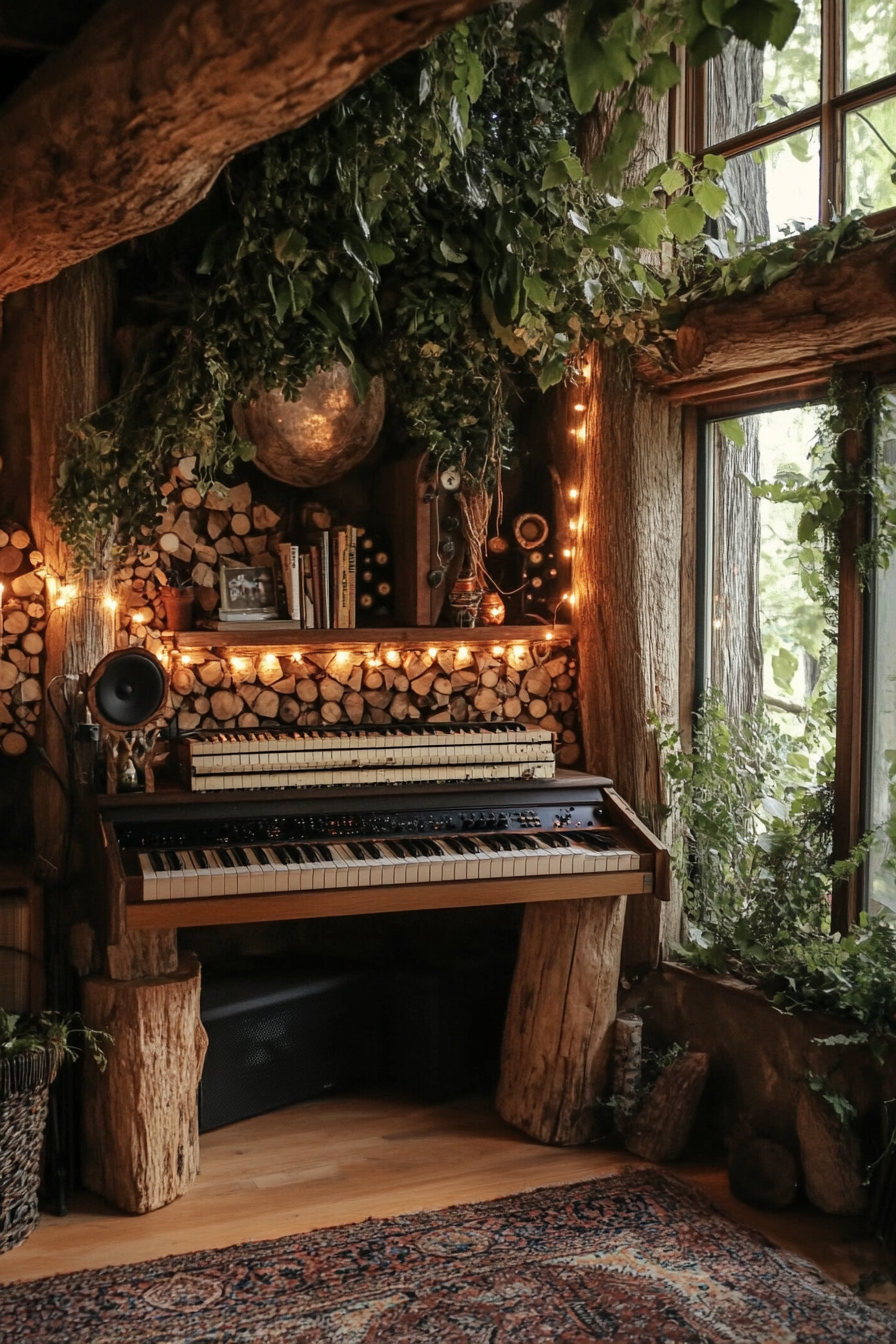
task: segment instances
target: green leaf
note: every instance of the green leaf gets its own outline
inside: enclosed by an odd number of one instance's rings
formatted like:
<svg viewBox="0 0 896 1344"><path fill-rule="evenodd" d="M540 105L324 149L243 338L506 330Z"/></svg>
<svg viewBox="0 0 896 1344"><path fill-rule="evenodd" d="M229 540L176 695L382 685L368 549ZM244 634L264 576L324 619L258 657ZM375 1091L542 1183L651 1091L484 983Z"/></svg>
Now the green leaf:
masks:
<svg viewBox="0 0 896 1344"><path fill-rule="evenodd" d="M652 251L656 250L662 237L666 236L668 231L665 210L655 207L642 212L636 226L639 239L642 245Z"/></svg>
<svg viewBox="0 0 896 1344"><path fill-rule="evenodd" d="M724 169L726 165L726 160L724 156L710 153L703 156L703 164L709 170L716 173L721 173Z"/></svg>
<svg viewBox="0 0 896 1344"><path fill-rule="evenodd" d="M547 309L550 305L548 292L540 276L532 274L525 277L523 281L523 287L533 306Z"/></svg>
<svg viewBox="0 0 896 1344"><path fill-rule="evenodd" d="M454 249L444 237L439 244L440 250L445 260L453 264L462 264L468 260L466 255Z"/></svg>
<svg viewBox="0 0 896 1344"><path fill-rule="evenodd" d="M395 260L396 253L392 247L385 243L381 242L370 242L367 249L370 257L378 266L386 265Z"/></svg>
<svg viewBox="0 0 896 1344"><path fill-rule="evenodd" d="M787 694L793 694L792 682L799 665L797 657L788 649L782 646L771 658L773 677L778 688Z"/></svg>
<svg viewBox="0 0 896 1344"><path fill-rule="evenodd" d="M541 183L541 190L547 190L559 186L565 186L570 179L563 162L549 162L545 168Z"/></svg>
<svg viewBox="0 0 896 1344"><path fill-rule="evenodd" d="M371 374L359 360L356 358L352 360L350 367L351 380L359 402L362 403L366 397L371 383Z"/></svg>
<svg viewBox="0 0 896 1344"><path fill-rule="evenodd" d="M292 295L289 286L283 278L279 276L268 275L267 284L274 304L276 323L281 324L292 303Z"/></svg>
<svg viewBox="0 0 896 1344"><path fill-rule="evenodd" d="M313 295L313 288L308 278L299 273L293 273L288 278L293 316L298 316L311 302Z"/></svg>
<svg viewBox="0 0 896 1344"><path fill-rule="evenodd" d="M294 227L280 232L274 239L273 250L276 258L282 265L302 261L307 254L308 242L307 237Z"/></svg>
<svg viewBox="0 0 896 1344"><path fill-rule="evenodd" d="M686 182L686 177L678 168L670 167L660 176L660 183L665 193L670 196L685 186Z"/></svg>
<svg viewBox="0 0 896 1344"><path fill-rule="evenodd" d="M687 242L699 235L704 226L705 218L703 208L691 197L679 197L667 207L666 218L673 235L679 242Z"/></svg>
<svg viewBox="0 0 896 1344"><path fill-rule="evenodd" d="M539 373L538 380L539 389L543 392L562 381L566 370L566 358L561 354L551 354L545 360Z"/></svg>
<svg viewBox="0 0 896 1344"><path fill-rule="evenodd" d="M551 146L548 157L548 163L556 163L569 158L571 151L568 143L565 139L561 139L554 142Z"/></svg>
<svg viewBox="0 0 896 1344"><path fill-rule="evenodd" d="M650 63L641 73L638 77L638 82L649 87L655 100L659 101L669 90L680 82L680 69L674 60L666 52L660 52L653 56Z"/></svg>
<svg viewBox="0 0 896 1344"><path fill-rule="evenodd" d="M727 193L724 187L707 180L701 180L694 183L692 190L692 195L704 211L706 215L713 219L718 218L727 201Z"/></svg>
<svg viewBox="0 0 896 1344"><path fill-rule="evenodd" d="M740 448L744 447L745 443L745 436L740 420L734 418L718 421L718 429L728 440Z"/></svg>
<svg viewBox="0 0 896 1344"><path fill-rule="evenodd" d="M775 13L769 31L769 42L779 50L783 49L792 34L800 16L800 6L792 0L775 0L774 5Z"/></svg>
<svg viewBox="0 0 896 1344"><path fill-rule="evenodd" d="M467 57L467 77L466 92L471 104L476 102L481 95L484 85L485 73L481 61L474 51L470 51Z"/></svg>

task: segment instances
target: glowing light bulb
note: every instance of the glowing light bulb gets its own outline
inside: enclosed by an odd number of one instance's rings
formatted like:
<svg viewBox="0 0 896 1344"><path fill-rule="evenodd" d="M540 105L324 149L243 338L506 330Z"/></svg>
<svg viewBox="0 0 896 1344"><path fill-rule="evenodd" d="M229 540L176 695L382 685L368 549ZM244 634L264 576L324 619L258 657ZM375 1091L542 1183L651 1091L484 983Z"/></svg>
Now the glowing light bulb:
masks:
<svg viewBox="0 0 896 1344"><path fill-rule="evenodd" d="M512 649L513 656L519 659L523 657L525 651L522 645L517 645Z"/></svg>
<svg viewBox="0 0 896 1344"><path fill-rule="evenodd" d="M193 660L190 656L186 654L181 654L181 661L182 665L186 666L190 666Z"/></svg>
<svg viewBox="0 0 896 1344"><path fill-rule="evenodd" d="M590 379L591 375L591 368L590 364L584 364L581 369L582 377L586 379Z"/></svg>
<svg viewBox="0 0 896 1344"><path fill-rule="evenodd" d="M575 431L576 437L580 440L584 440L586 437L586 429L584 425L582 425Z"/></svg>
<svg viewBox="0 0 896 1344"><path fill-rule="evenodd" d="M292 653L291 657L293 662L300 663L303 661L303 656L301 652L297 650Z"/></svg>
<svg viewBox="0 0 896 1344"><path fill-rule="evenodd" d="M267 652L262 659L262 666L267 670L273 670L274 666L278 664L279 660L275 654L271 652Z"/></svg>
<svg viewBox="0 0 896 1344"><path fill-rule="evenodd" d="M145 619L144 615L138 611L132 615L132 621L136 624L142 624ZM61 594L59 605L63 607L66 603Z"/></svg>
<svg viewBox="0 0 896 1344"><path fill-rule="evenodd" d="M574 405L574 410L578 412L583 412L586 410L586 406L582 403L578 403Z"/></svg>
<svg viewBox="0 0 896 1344"><path fill-rule="evenodd" d="M564 557L571 558L572 554L572 550L569 548L564 548L563 553Z"/></svg>
<svg viewBox="0 0 896 1344"><path fill-rule="evenodd" d="M400 665L401 659L399 652L394 649L389 649L386 654L386 662L392 667L396 667Z"/></svg>
<svg viewBox="0 0 896 1344"><path fill-rule="evenodd" d="M496 645L492 647L492 654L495 656L499 656L503 655L504 651L504 646Z"/></svg>
<svg viewBox="0 0 896 1344"><path fill-rule="evenodd" d="M103 600L103 607L110 612L115 612L118 608L118 601L113 595L107 594Z"/></svg>
<svg viewBox="0 0 896 1344"><path fill-rule="evenodd" d="M438 650L436 647L429 647L427 651L429 657L434 659L437 656Z"/></svg>
<svg viewBox="0 0 896 1344"><path fill-rule="evenodd" d="M460 646L457 652L459 657L465 659L470 656L469 655L470 652L467 646Z"/></svg>
<svg viewBox="0 0 896 1344"><path fill-rule="evenodd" d="M568 596L568 603L571 607L575 606L577 598L576 594L574 592Z"/></svg>
<svg viewBox="0 0 896 1344"><path fill-rule="evenodd" d="M349 653L345 650L339 650L336 654L336 661L340 663L344 663L349 657Z"/></svg>
<svg viewBox="0 0 896 1344"><path fill-rule="evenodd" d="M571 488L569 491L569 498L572 500L577 500L579 496L579 492L577 488Z"/></svg>
<svg viewBox="0 0 896 1344"><path fill-rule="evenodd" d="M554 638L554 633L549 631L545 637L547 642L552 642Z"/></svg>

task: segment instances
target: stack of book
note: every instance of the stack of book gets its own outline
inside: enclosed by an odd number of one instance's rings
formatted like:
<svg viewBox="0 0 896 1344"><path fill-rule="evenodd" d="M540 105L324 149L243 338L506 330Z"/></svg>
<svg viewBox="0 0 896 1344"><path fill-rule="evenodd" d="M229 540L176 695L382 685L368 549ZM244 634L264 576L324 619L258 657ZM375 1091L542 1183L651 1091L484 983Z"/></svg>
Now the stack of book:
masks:
<svg viewBox="0 0 896 1344"><path fill-rule="evenodd" d="M356 572L359 528L345 525L316 533L299 545L281 544L280 551L289 618L306 629L347 629L356 627Z"/></svg>

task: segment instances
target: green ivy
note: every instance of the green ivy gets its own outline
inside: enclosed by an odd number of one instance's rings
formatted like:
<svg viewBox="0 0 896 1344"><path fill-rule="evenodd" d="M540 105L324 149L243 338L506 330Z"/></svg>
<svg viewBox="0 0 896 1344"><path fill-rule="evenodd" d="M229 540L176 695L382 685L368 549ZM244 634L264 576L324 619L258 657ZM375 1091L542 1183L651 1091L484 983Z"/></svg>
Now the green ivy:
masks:
<svg viewBox="0 0 896 1344"><path fill-rule="evenodd" d="M846 861L834 862L831 857L832 809L831 777L823 768L819 785L810 788L791 762L793 741L763 713L730 720L720 691L709 691L698 717L693 751L684 751L678 731L654 721L672 799L681 817L684 837L672 851L676 874L682 885L689 924L688 938L675 952L690 964L719 973L733 973L762 987L781 1010L812 1009L851 1019L876 1033L896 1031L896 928L886 916L863 915L846 937L830 931L830 894L833 885L853 873L867 855L870 837L865 837Z"/></svg>
<svg viewBox="0 0 896 1344"><path fill-rule="evenodd" d="M166 274L152 297L174 315L151 331L119 397L77 427L54 501L54 517L82 564L93 561L98 533L131 535L154 523L153 485L177 456L196 455L200 487L226 474L255 451L234 433L229 406L273 386L294 398L310 374L339 360L349 365L359 396L378 372L417 446L462 469L470 489L489 488L512 447L511 403L528 383L545 390L567 376L592 339L636 347L661 359L688 294L703 292L705 266L718 270L703 233L707 218L718 218L726 198L716 179L725 161L678 155L634 187L622 188L623 173L641 128L639 89L659 99L679 78L671 44L687 44L692 62L705 61L733 37L783 44L799 11L792 0L703 4L688 0L572 0L562 17L553 5L494 6L378 74L301 129L239 156L225 173L221 218L177 292ZM600 91L616 95L616 128L588 172L575 151L579 117Z"/></svg>

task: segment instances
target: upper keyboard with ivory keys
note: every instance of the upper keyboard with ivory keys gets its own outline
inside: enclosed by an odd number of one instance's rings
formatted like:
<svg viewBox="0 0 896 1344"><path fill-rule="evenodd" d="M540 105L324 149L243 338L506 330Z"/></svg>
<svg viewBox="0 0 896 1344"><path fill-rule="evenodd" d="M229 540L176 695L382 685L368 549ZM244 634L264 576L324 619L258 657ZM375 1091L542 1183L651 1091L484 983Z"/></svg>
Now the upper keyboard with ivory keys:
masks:
<svg viewBox="0 0 896 1344"><path fill-rule="evenodd" d="M664 895L666 851L604 780L561 770L552 780L410 786L288 789L273 799L254 790L219 798L187 794L121 795L100 801L100 817L113 893L118 891L123 928L154 928L409 909L649 893Z"/></svg>
<svg viewBox="0 0 896 1344"><path fill-rule="evenodd" d="M552 779L555 773L553 733L512 723L478 724L465 725L399 724L292 730L272 728L194 732L181 742L183 780L195 793L267 788L299 788L453 782L462 781Z"/></svg>

